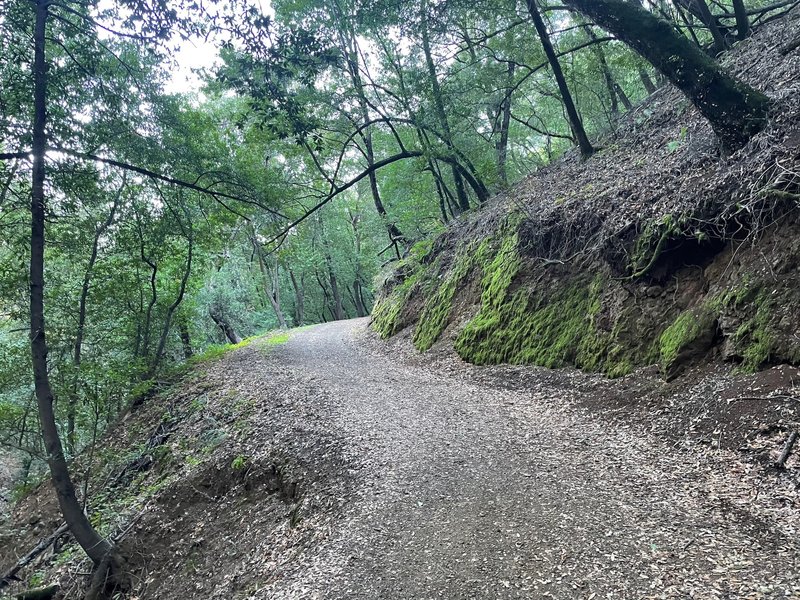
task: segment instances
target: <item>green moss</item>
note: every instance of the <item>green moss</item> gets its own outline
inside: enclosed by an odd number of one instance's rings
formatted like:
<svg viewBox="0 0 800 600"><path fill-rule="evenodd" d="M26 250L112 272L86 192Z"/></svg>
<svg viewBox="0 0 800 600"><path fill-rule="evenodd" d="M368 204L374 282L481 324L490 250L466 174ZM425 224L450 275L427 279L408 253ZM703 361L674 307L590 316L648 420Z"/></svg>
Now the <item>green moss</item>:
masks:
<svg viewBox="0 0 800 600"><path fill-rule="evenodd" d="M743 348L742 355L743 359L741 370L745 372L755 372L771 359L774 349L774 342L771 330L774 302L766 289L761 289L755 296L753 300L756 309L753 317L741 325L734 336L734 340L737 345Z"/></svg>
<svg viewBox="0 0 800 600"><path fill-rule="evenodd" d="M589 310L591 303L587 286L576 285L557 294L551 301L539 304L529 294L527 290L518 290L506 298L508 291L502 284L503 278L498 276L486 276L483 283L495 284L494 290L486 285L482 308L460 333L455 345L456 350L463 359L479 364L506 363L535 364L551 368L567 365L575 360L579 343L587 331Z"/></svg>
<svg viewBox="0 0 800 600"><path fill-rule="evenodd" d="M489 240L485 240L478 244L473 243L466 246L458 256L449 272L442 282L428 298L414 333L413 342L419 351L425 351L432 347L446 327L449 321L455 295L464 281L476 267L480 268L487 257L491 255L491 248ZM516 246L518 236L514 235L506 239L508 245Z"/></svg>
<svg viewBox="0 0 800 600"><path fill-rule="evenodd" d="M388 296L376 302L372 314L372 326L382 339L386 339L398 333L405 325L401 318L402 312L415 287L419 282L422 272L421 266L417 271L412 273L400 284L395 287Z"/></svg>
<svg viewBox="0 0 800 600"><path fill-rule="evenodd" d="M659 338L660 358L663 371L667 373L671 371L682 354L693 346L707 338L713 338L713 334L716 327L717 313L712 302L683 312L676 319L670 326L666 328Z"/></svg>
<svg viewBox="0 0 800 600"><path fill-rule="evenodd" d="M421 315L414 333L413 342L420 351L428 350L437 340L447 325L452 307L453 299L456 291L463 280L469 273L472 267L472 262L468 256L460 256L455 266L426 304Z"/></svg>

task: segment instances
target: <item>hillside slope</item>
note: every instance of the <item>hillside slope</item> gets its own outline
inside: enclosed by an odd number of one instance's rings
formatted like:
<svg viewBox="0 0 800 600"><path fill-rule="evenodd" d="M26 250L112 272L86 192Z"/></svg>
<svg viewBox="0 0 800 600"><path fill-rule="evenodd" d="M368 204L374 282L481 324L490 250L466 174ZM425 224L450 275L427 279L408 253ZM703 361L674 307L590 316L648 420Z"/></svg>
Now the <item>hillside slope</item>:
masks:
<svg viewBox="0 0 800 600"><path fill-rule="evenodd" d="M601 142L602 151L583 163L574 151L458 221L430 245L420 244L383 284L383 295L374 312L374 328L385 338L413 326L413 342L419 350L452 345L463 359L477 364L504 363L568 366L619 377L637 367L658 364L669 379L691 362L711 354L751 371L772 363L800 363L800 152L800 51L780 52L797 35L800 10L766 26L723 59L730 71L767 93L775 103L771 125L733 156L721 156L710 127L678 91L665 86L621 119L618 130Z"/></svg>

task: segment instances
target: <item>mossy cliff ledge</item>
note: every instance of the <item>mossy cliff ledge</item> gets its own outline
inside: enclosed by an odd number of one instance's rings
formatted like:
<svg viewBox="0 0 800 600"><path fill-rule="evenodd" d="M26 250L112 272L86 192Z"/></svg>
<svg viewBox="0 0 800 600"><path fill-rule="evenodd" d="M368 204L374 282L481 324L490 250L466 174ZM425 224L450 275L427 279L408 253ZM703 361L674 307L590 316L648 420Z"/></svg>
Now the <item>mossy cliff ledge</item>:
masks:
<svg viewBox="0 0 800 600"><path fill-rule="evenodd" d="M777 362L800 363L800 275L800 228L794 211L760 234L758 241L715 240L674 225L670 218L666 237L661 226L644 226L625 251L598 252L575 264L553 259L541 260L528 232L532 223L518 212L510 212L495 223L492 233L477 236L478 221L429 245L417 248L384 284L383 293L373 315L373 328L385 339L407 329L417 349L425 352L437 344L451 344L462 359L477 364L534 364L552 368L570 366L615 377L624 375L637 367L658 364L668 379L678 374L687 365L707 357L736 362L747 371ZM659 254L645 258L646 251Z"/></svg>

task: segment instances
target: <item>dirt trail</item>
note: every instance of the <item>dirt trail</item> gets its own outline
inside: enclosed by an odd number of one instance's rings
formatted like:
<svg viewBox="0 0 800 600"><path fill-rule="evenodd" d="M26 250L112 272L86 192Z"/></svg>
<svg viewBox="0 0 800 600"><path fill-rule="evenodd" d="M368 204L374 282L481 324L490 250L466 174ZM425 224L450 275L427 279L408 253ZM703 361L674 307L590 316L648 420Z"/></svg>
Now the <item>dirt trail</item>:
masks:
<svg viewBox="0 0 800 600"><path fill-rule="evenodd" d="M308 383L305 401L321 403L348 441L346 451L358 468L358 494L323 544L305 553L292 573L260 591L270 598L466 598L800 598L796 512L767 510L746 498L749 492L736 473L718 473L687 453L630 429L616 427L570 405L564 391L542 381L524 392L416 364L401 356L386 357L370 344L365 319L322 325L296 334L286 345L275 350L274 359Z"/></svg>

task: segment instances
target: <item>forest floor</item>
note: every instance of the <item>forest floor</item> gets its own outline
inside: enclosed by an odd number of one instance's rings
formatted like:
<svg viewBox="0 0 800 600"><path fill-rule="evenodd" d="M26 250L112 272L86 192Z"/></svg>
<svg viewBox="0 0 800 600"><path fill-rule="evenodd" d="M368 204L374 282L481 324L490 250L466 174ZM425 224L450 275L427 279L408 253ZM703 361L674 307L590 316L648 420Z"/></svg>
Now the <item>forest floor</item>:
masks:
<svg viewBox="0 0 800 600"><path fill-rule="evenodd" d="M784 404L800 374L780 368L749 377L705 371L668 384L645 370L614 381L570 369L550 370L533 367L474 367L445 352L420 355L403 335L381 343L364 319L331 323L295 331L277 344L258 341L204 364L126 421L131 439L112 433L101 454L131 457L122 448L153 447L153 430L162 446L148 451L153 461L141 475L127 477L137 459L103 477L105 489L94 492L92 506L102 518L117 518L133 576L132 598L374 599L563 598L800 598L800 462L794 455L783 471L767 465L780 450L789 407ZM0 541L0 564L5 565L58 525L58 515L46 486L16 505L10 523L28 523L26 533ZM38 565L41 581L59 578L67 598L77 598L88 567L78 551L65 558L63 551ZM738 405L721 399L734 388L740 399L769 390L779 395L750 402L756 409L709 413L709 404ZM97 508L97 498L134 494L140 501ZM727 448L727 437L747 447Z"/></svg>

